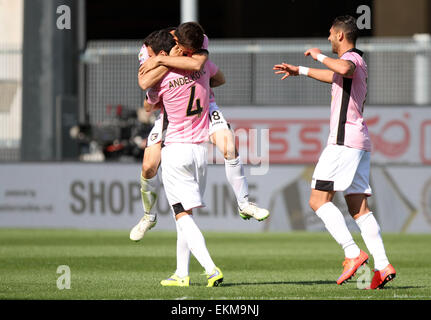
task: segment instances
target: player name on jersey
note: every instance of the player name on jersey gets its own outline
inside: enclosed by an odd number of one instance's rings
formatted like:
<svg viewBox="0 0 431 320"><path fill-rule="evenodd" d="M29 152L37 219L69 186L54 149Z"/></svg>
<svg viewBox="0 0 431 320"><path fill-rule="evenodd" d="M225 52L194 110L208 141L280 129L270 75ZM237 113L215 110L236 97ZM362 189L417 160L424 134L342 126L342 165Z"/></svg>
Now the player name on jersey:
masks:
<svg viewBox="0 0 431 320"><path fill-rule="evenodd" d="M169 89L176 88L193 82L196 81L204 75L206 74L206 73L205 69L202 69L202 70L191 73L189 76L180 77L173 80L169 81Z"/></svg>

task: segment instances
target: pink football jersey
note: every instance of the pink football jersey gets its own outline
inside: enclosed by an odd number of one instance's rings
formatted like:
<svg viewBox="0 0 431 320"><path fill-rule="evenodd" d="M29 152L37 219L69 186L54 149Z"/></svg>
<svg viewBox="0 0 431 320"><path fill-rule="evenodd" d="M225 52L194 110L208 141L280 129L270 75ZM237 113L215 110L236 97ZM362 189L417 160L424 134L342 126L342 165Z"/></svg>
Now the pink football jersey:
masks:
<svg viewBox="0 0 431 320"><path fill-rule="evenodd" d="M204 33L204 40L203 44L202 49L208 50L209 44L209 38ZM213 91L210 87L210 103L214 103L215 101L215 96Z"/></svg>
<svg viewBox="0 0 431 320"><path fill-rule="evenodd" d="M162 100L165 112L164 119L166 132L165 137L165 144L176 143L201 143L207 141L209 137L209 101L210 89L209 84L210 78L217 73L218 68L212 61L207 61L203 69L197 72L192 72L175 69L168 72L157 87L147 92L147 99L150 104L155 104Z"/></svg>
<svg viewBox="0 0 431 320"><path fill-rule="evenodd" d="M202 49L208 50L209 44L209 37L208 39L207 35L204 34L204 39L202 47Z"/></svg>
<svg viewBox="0 0 431 320"><path fill-rule="evenodd" d="M148 51L146 46L144 45L146 44L144 44L141 49L139 53L139 54L138 58L139 60L141 66L149 57Z"/></svg>
<svg viewBox="0 0 431 320"><path fill-rule="evenodd" d="M367 66L362 57L362 52L354 48L341 55L341 59L348 60L354 63L356 67L352 78L344 77L335 72L333 77L331 110L330 125L330 134L328 140L328 144L344 145L349 147L367 151L371 151L371 142L367 127L364 121L363 114L367 91Z"/></svg>

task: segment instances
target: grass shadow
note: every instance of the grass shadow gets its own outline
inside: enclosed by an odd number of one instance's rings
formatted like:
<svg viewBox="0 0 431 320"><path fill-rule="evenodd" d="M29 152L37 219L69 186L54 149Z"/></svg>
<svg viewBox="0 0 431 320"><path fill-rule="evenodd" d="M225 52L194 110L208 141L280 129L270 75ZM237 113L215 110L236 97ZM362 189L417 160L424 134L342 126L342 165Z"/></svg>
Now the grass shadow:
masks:
<svg viewBox="0 0 431 320"><path fill-rule="evenodd" d="M317 285L322 285L333 284L336 282L327 280L325 281L319 280L317 281L283 281L261 282L248 282L226 283L222 283L223 288L224 287L237 286L247 286L266 285L302 285L306 286Z"/></svg>
<svg viewBox="0 0 431 320"><path fill-rule="evenodd" d="M300 285L304 286L321 285L333 285L337 282L333 280L316 280L314 281L283 281L261 282L247 282L227 283L223 283L220 285L224 287L243 286L247 286L270 285ZM425 286L399 286L389 285L382 290L398 290L419 289L427 287ZM350 282L354 284L354 281Z"/></svg>

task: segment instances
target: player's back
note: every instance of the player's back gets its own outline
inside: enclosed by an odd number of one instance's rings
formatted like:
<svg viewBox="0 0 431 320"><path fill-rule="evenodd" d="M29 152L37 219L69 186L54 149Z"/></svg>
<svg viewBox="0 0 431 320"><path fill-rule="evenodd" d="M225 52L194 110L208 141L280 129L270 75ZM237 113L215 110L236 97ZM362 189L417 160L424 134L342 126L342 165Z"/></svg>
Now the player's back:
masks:
<svg viewBox="0 0 431 320"><path fill-rule="evenodd" d="M174 69L169 71L160 83L158 88L151 90L148 95L150 103L158 102L158 100L162 100L164 105L165 117L164 121L167 125L165 139L165 144L178 143L201 143L208 140L209 118L209 110L210 78L215 75L218 69L214 63L208 61L202 70L197 72L193 72Z"/></svg>

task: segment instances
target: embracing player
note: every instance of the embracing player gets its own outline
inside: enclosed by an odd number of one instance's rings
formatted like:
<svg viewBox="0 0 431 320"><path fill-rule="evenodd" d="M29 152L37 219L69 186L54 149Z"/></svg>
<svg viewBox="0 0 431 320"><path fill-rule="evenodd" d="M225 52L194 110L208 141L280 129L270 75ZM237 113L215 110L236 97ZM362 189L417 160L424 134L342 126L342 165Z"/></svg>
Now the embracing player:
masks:
<svg viewBox="0 0 431 320"><path fill-rule="evenodd" d="M345 256L343 274L337 279L337 284L341 284L353 277L358 268L368 261L368 255L356 245L347 227L342 213L332 202L335 192L339 191L344 193L349 212L359 227L363 239L369 251L373 255L375 266L375 272L369 289L383 288L386 283L395 277L396 271L388 261L380 231L380 227L373 214L368 206L367 199L372 193L369 183L371 142L363 116L364 107L367 93L367 66L362 57L363 53L355 47L358 31L355 18L348 16L342 16L335 19L330 30L330 34L328 39L331 43L333 52L337 54L339 58L335 59L323 55L319 49L315 48L307 50L304 54L324 64L329 69L317 69L291 65L286 63L274 65L275 74L284 74L282 80L290 76L304 75L320 81L332 84L332 95L329 138L328 144L321 155L314 172L311 185L312 189L309 202L311 207L322 220L328 231L344 250Z"/></svg>
<svg viewBox="0 0 431 320"><path fill-rule="evenodd" d="M175 217L177 230L177 268L174 274L166 280L161 281L162 286L189 286L190 281L189 272L189 266L190 252L194 255L205 270L208 282L208 287L216 286L223 281L223 275L221 271L214 263L207 249L204 238L193 218L193 209L204 206L203 196L206 184L207 150L206 142L209 138L209 99L210 89L209 85L211 77L216 79L219 75L217 66L208 60L201 70L193 72L176 69L169 71L158 85L147 91L146 98L144 105L147 111L152 111L161 101L163 105L163 125L166 130L161 153L162 178L167 198ZM148 45L156 55L166 55L176 43L171 34L164 29L148 41Z"/></svg>
<svg viewBox="0 0 431 320"><path fill-rule="evenodd" d="M172 32L178 45L173 48L169 56L162 55L148 54L148 49L145 43L139 55L141 66L139 72L139 83L142 89L146 90L155 85L163 78L170 68L192 71L200 71L208 60L208 39L200 25L193 22L182 23L178 28L164 29ZM259 221L265 220L269 215L268 210L260 208L255 204L248 201L248 185L243 166L235 146L235 141L233 133L215 101L214 95L211 89L210 100L210 139L222 153L225 159L225 165L226 177L232 188L237 200L240 216L244 219L254 218ZM144 155L141 178L141 192L144 210L144 216L131 231L130 238L135 241L142 239L146 231L155 226L157 214L154 209L157 198L157 191L159 187L159 181L157 175L158 168L160 164L160 158L162 135L162 121L160 117L156 122L148 138L148 143ZM216 87L224 84L224 77L216 77L211 79L211 87ZM177 55L184 52L187 56Z"/></svg>

